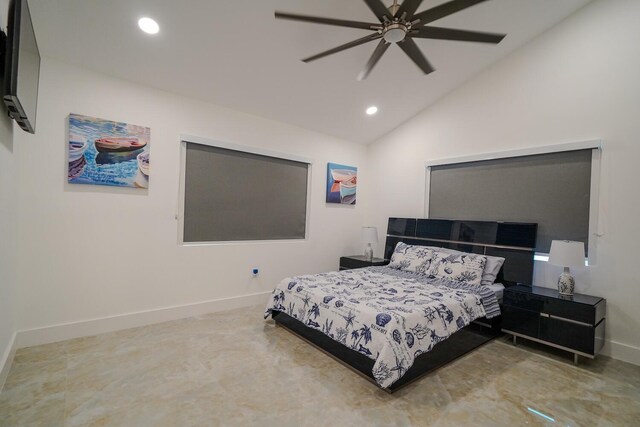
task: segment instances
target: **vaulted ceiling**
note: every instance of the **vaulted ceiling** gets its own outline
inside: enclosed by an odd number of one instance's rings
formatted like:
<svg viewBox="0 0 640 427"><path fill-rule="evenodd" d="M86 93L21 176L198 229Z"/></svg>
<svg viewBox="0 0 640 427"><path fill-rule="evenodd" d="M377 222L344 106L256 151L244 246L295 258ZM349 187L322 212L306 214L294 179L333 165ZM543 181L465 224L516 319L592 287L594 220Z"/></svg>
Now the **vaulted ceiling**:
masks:
<svg viewBox="0 0 640 427"><path fill-rule="evenodd" d="M307 64L301 59L366 35L368 31L274 19L274 10L375 23L376 18L362 0L55 0L29 0L41 54L110 75L353 141L367 143L375 140L410 118L476 74L585 5L591 0L490 0L431 23L438 26L509 34L499 45L438 40L415 40L437 71L425 76L397 46L391 46L367 79L359 82L356 78L377 44L368 43ZM160 23L160 33L154 36L141 33L136 24L141 16L150 16ZM445 0L424 0L418 12L442 4ZM374 116L367 116L364 109L376 104L380 111ZM388 7L393 1L383 0Z"/></svg>

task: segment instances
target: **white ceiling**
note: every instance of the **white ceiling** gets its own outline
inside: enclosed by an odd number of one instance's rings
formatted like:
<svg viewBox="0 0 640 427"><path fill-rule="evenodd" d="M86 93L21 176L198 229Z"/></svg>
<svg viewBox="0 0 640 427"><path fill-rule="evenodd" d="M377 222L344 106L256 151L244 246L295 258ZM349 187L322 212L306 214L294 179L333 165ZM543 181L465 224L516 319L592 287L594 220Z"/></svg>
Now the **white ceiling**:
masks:
<svg viewBox="0 0 640 427"><path fill-rule="evenodd" d="M377 139L424 109L474 75L583 6L591 0L490 0L435 22L438 26L509 34L500 45L416 39L416 43L437 70L426 77L397 46L391 46L366 81L359 82L355 79L374 49L376 42L359 46L308 64L302 63L300 59L366 35L367 31L273 19L274 10L376 23L376 18L361 0L29 0L41 54L111 75L353 141L367 143ZM156 36L145 35L137 28L137 19L148 15L159 22L162 31ZM365 116L364 109L373 103L379 107L378 115ZM418 11L440 4L445 0L425 0Z"/></svg>

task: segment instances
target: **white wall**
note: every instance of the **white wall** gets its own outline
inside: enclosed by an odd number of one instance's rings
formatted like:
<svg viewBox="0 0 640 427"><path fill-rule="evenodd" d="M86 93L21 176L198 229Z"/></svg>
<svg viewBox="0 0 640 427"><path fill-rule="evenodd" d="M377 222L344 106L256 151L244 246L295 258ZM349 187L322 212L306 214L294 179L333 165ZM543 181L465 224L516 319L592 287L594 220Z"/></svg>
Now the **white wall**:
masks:
<svg viewBox="0 0 640 427"><path fill-rule="evenodd" d="M493 66L371 146L369 154L369 167L374 191L368 199L367 221L384 229L388 216L424 217L425 161L488 152L601 138L605 143L602 161L600 207L600 231L605 234L599 240L597 265L576 272L578 291L607 297L607 336L612 342L605 349L616 357L640 363L640 309L640 278L637 261L640 238L640 201L638 187L640 180L640 50L637 45L640 38L640 2L636 0L599 0L588 5L551 30ZM535 281L538 286L553 286L561 269L542 263L536 266Z"/></svg>
<svg viewBox="0 0 640 427"><path fill-rule="evenodd" d="M324 205L325 174L327 161L359 166L360 176L366 181L366 147L298 128L137 85L43 58L36 135L16 133L15 144L20 146L19 159L20 174L18 267L19 297L18 328L23 330L141 311L271 291L277 282L290 275L338 269L338 256L361 251L357 237L365 214L361 203L353 207ZM313 160L309 240L292 243L251 243L184 247L177 243L178 224L175 218L179 182L180 152L179 138L182 133L303 156ZM149 190L79 185L66 183L67 115L76 113L151 127L151 173ZM251 269L261 267L259 278L251 278ZM45 340L42 336L30 342ZM266 294L260 300L266 302Z"/></svg>
<svg viewBox="0 0 640 427"><path fill-rule="evenodd" d="M16 147L13 142L12 124L6 113L5 109L1 106L0 111L0 390L4 381L3 372L5 360L10 359L10 352L14 334L16 330L15 319L16 293L16 231L17 225L18 163L16 151Z"/></svg>
<svg viewBox="0 0 640 427"><path fill-rule="evenodd" d="M5 366L5 360L10 359L10 351L15 331L16 277L16 243L18 182L17 177L18 165L16 147L13 142L13 130L12 123L6 113L6 109L3 104L0 108L0 391L4 382L4 378L9 369L2 370ZM8 6L8 0L0 0L0 27L6 28L6 14ZM4 88L4 82L0 78L0 88Z"/></svg>

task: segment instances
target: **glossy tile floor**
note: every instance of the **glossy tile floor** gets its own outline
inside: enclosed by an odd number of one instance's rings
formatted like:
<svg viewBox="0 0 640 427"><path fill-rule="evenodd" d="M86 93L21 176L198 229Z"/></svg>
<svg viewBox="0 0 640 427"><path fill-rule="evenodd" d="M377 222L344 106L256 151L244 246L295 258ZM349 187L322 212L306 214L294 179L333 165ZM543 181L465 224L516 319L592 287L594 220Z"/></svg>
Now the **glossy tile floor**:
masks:
<svg viewBox="0 0 640 427"><path fill-rule="evenodd" d="M506 338L494 341L391 395L386 393L282 328L261 320L263 307L252 307L19 350L0 398L0 426L233 426L270 425L299 426L427 426L493 426L546 425L579 426L640 426L640 367L601 357L574 367L570 356L521 345L514 347Z"/></svg>

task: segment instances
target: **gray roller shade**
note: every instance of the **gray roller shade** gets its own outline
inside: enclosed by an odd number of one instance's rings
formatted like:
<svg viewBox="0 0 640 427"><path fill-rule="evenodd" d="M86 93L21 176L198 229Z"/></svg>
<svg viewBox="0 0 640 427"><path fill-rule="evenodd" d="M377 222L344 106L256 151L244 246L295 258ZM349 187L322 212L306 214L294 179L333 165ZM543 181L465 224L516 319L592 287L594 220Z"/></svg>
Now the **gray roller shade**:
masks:
<svg viewBox="0 0 640 427"><path fill-rule="evenodd" d="M184 226L184 242L191 242L301 239L305 239L307 196L308 164L295 161L187 142L186 143Z"/></svg>
<svg viewBox="0 0 640 427"><path fill-rule="evenodd" d="M430 174L429 209L429 218L538 222L537 252L549 253L551 240L564 239L581 241L588 245L592 149L578 150L446 165L432 166Z"/></svg>

